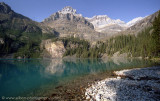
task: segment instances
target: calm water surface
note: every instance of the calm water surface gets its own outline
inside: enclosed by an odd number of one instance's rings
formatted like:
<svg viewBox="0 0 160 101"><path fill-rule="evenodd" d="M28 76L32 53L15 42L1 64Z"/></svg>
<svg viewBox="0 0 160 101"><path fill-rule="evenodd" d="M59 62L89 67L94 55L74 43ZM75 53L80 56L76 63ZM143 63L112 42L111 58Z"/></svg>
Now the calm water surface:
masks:
<svg viewBox="0 0 160 101"><path fill-rule="evenodd" d="M115 70L119 70L133 67L143 67L151 65L152 63L151 61L147 61L134 59L130 60L126 59L103 60L80 59L74 59L72 60L68 59L64 60L60 59L56 59L48 60L50 59L43 60L39 59L23 60L7 60L1 59L0 62L0 97L3 96L20 96L35 95L39 93L38 90L42 93L46 93L47 92L46 88L47 89L53 88L62 84L65 84L67 81L76 79L78 77L95 73L108 72Z"/></svg>

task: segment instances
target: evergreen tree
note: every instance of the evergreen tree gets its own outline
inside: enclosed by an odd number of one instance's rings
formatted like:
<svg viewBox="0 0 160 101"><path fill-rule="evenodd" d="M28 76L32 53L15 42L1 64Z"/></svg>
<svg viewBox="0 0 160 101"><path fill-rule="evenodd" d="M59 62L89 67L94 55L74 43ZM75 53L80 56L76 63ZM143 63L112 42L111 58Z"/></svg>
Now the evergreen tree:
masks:
<svg viewBox="0 0 160 101"><path fill-rule="evenodd" d="M153 22L153 28L154 30L152 34L153 42L153 49L154 55L159 57L160 55L160 10L158 15Z"/></svg>

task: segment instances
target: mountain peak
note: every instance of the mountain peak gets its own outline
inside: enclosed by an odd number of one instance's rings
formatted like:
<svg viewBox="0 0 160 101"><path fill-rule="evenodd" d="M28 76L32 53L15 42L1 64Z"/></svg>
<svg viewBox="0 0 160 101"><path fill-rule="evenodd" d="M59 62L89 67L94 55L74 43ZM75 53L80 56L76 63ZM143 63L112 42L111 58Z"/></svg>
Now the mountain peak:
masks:
<svg viewBox="0 0 160 101"><path fill-rule="evenodd" d="M8 13L12 10L11 9L8 5L3 2L0 2L0 13Z"/></svg>
<svg viewBox="0 0 160 101"><path fill-rule="evenodd" d="M76 14L76 9L74 9L70 6L68 6L64 7L61 11L58 12L64 14L70 13L73 14Z"/></svg>

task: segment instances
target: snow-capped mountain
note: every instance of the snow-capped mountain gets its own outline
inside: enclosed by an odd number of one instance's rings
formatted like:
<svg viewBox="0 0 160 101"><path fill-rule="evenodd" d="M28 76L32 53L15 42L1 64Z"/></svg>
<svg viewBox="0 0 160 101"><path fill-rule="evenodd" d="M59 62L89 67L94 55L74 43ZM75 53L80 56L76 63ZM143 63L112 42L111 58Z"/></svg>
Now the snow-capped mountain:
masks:
<svg viewBox="0 0 160 101"><path fill-rule="evenodd" d="M125 24L129 27L130 27L134 25L136 23L145 18L143 17L138 17L136 18L135 18L127 23Z"/></svg>
<svg viewBox="0 0 160 101"><path fill-rule="evenodd" d="M132 26L144 18L145 17L138 17L132 20L127 23L124 23L126 22L120 20L120 19L115 20L110 18L106 15L97 15L99 16L94 16L91 18L86 17L87 20L93 24L96 31L101 32L114 33L118 32L123 31L128 28Z"/></svg>
<svg viewBox="0 0 160 101"><path fill-rule="evenodd" d="M60 36L71 35L66 33L79 33L83 34L86 33L90 33L92 29L93 30L92 32L94 33L101 32L101 36L103 32L103 34L112 35L118 32L119 32L123 31L127 29L131 26L143 19L142 17L139 17L127 23L124 22L119 19L112 19L106 15L100 15L94 16L91 18L85 18L81 15L83 14L77 14L76 10L69 6L67 6L62 9L63 10L58 11L50 16L51 17L47 18L42 22L43 24L55 29L59 32L61 33ZM83 36L85 35L80 35ZM93 39L92 37L91 39Z"/></svg>
<svg viewBox="0 0 160 101"><path fill-rule="evenodd" d="M119 26L124 26L125 24L125 22L120 20L121 19L114 20L110 18L106 15L97 15L99 16L95 16L91 18L87 18L86 16L86 19L90 21L91 23L92 21L92 24L96 27L103 27L107 25L116 24L121 25Z"/></svg>
<svg viewBox="0 0 160 101"><path fill-rule="evenodd" d="M95 16L91 18L88 18L86 17L87 20L93 24L96 31L101 32L113 32L111 33L115 32L118 32L123 30L126 29L126 25L124 21L122 21L119 19L115 20L110 18L106 15L97 15L99 16Z"/></svg>

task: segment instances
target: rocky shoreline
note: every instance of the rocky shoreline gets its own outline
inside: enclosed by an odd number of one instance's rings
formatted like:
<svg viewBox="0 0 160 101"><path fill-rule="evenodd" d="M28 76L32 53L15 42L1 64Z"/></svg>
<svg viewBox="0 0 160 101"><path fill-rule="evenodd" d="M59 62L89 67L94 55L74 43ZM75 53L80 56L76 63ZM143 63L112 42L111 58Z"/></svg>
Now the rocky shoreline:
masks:
<svg viewBox="0 0 160 101"><path fill-rule="evenodd" d="M97 100L95 101L158 101L160 98L160 66L156 66L154 67L142 68L127 70L115 71L114 74L118 77L114 78L109 78L99 81L96 82L88 88L86 90L85 95L87 100L93 101Z"/></svg>

